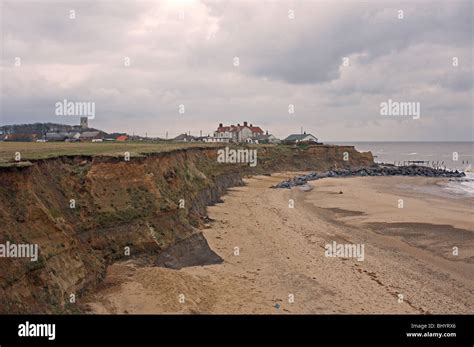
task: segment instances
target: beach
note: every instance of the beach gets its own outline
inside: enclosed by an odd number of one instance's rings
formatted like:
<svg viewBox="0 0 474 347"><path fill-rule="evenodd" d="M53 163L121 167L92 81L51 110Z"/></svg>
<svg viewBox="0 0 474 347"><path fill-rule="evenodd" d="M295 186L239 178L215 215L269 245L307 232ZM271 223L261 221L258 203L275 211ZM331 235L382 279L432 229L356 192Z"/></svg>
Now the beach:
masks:
<svg viewBox="0 0 474 347"><path fill-rule="evenodd" d="M271 186L298 173L281 173L270 176L255 176L245 180L246 185L230 189L222 198L223 202L207 208L211 221L203 231L211 249L224 259L220 264L188 267L177 270L150 266L136 260L115 263L108 268L106 279L95 293L85 298L91 313L190 313L259 314L300 313L321 314L392 313L401 314L472 313L474 306L474 235L473 197L449 195L442 187L446 180L422 177L370 177L328 178L310 182L311 191L303 191L298 187L291 189L272 189ZM327 257L327 245L363 245L363 257Z"/></svg>

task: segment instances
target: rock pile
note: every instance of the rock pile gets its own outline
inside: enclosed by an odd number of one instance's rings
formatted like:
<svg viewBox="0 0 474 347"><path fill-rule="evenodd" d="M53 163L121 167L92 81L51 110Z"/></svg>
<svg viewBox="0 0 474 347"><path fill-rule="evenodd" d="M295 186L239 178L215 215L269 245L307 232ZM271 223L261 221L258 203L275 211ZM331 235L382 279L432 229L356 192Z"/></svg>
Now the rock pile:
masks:
<svg viewBox="0 0 474 347"><path fill-rule="evenodd" d="M463 172L455 171L451 171L443 169L438 169L422 166L410 165L412 166L377 166L353 169L344 169L332 170L322 173L312 172L306 175L298 176L280 183L271 188L288 188L305 185L308 181L312 181L328 177L345 177L368 176L412 176L435 177L458 178L466 176Z"/></svg>

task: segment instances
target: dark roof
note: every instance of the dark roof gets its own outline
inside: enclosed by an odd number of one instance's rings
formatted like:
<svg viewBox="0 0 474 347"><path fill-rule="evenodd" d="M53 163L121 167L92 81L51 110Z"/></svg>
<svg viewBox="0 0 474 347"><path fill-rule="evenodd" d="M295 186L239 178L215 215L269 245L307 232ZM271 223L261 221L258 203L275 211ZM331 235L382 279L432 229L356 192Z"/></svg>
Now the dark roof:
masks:
<svg viewBox="0 0 474 347"><path fill-rule="evenodd" d="M258 140L266 140L270 138L272 136L270 135L262 134L258 134L255 138Z"/></svg>
<svg viewBox="0 0 474 347"><path fill-rule="evenodd" d="M100 131L87 131L83 132L80 136L82 138L91 138L96 137L100 135Z"/></svg>
<svg viewBox="0 0 474 347"><path fill-rule="evenodd" d="M181 134L177 136L172 140L179 141L190 140L194 140L197 139L193 136L186 134Z"/></svg>
<svg viewBox="0 0 474 347"><path fill-rule="evenodd" d="M218 127L217 131L220 132L237 132L244 128L248 128L254 133L259 133L263 134L263 130L259 127L253 126L249 126L241 125L239 126L226 126Z"/></svg>
<svg viewBox="0 0 474 347"><path fill-rule="evenodd" d="M46 139L51 140L63 140L68 136L62 133L56 133L52 132L54 133L46 133Z"/></svg>

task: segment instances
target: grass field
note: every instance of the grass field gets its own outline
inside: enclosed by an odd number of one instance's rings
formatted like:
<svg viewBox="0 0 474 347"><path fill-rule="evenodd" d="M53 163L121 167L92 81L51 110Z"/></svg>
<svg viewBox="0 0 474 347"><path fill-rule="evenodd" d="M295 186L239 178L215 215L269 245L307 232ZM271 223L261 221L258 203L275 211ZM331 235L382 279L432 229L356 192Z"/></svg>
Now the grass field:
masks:
<svg viewBox="0 0 474 347"><path fill-rule="evenodd" d="M7 166L15 164L15 154L19 152L21 156L21 162L32 160L44 159L67 155L117 156L123 156L125 152L129 152L131 157L135 157L150 153L155 153L183 148L200 147L221 147L223 144L200 143L167 143L117 142L107 143L77 142L73 143L63 142L48 142L44 143L32 142L0 142L0 166Z"/></svg>

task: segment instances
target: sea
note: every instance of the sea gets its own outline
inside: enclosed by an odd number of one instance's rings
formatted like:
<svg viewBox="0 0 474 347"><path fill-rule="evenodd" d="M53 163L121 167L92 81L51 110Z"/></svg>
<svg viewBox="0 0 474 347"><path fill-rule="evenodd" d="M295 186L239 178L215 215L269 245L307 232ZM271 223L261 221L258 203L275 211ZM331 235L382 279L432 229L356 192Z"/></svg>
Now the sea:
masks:
<svg viewBox="0 0 474 347"><path fill-rule="evenodd" d="M388 163L398 165L407 164L408 161L425 161L424 165L435 167L445 168L448 170L455 170L462 171L466 174L466 178L449 180L444 188L447 192L457 195L474 197L474 142L338 142L333 144L348 145L354 145L357 150L362 152L371 151L376 162L381 163Z"/></svg>

